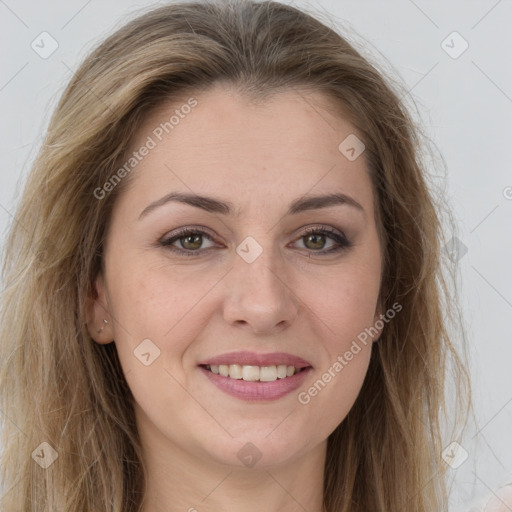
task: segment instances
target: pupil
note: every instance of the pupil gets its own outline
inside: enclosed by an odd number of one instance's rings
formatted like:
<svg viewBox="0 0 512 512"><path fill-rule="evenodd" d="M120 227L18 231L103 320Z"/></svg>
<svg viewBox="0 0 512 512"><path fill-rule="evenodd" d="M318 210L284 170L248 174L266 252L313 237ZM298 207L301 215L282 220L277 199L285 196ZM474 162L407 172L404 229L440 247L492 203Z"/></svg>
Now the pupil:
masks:
<svg viewBox="0 0 512 512"><path fill-rule="evenodd" d="M194 244L194 239L197 246L197 244L201 245L200 244L201 235L189 235L184 238L184 243L182 243L182 246L185 248L198 248L196 247L186 247L190 240L192 240L192 242L190 243Z"/></svg>
<svg viewBox="0 0 512 512"><path fill-rule="evenodd" d="M320 249L323 247L323 241L324 235L318 235L312 234L314 235L308 235L308 239L313 241L313 248Z"/></svg>

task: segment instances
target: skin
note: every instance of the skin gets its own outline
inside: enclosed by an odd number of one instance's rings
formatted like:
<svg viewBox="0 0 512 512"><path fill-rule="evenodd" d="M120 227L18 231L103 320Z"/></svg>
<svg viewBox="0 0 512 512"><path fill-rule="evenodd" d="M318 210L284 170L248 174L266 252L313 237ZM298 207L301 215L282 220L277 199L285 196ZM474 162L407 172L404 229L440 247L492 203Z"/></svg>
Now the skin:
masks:
<svg viewBox="0 0 512 512"><path fill-rule="evenodd" d="M489 499L485 507L484 512L510 512L512 509L512 481L510 483L502 487L495 491L493 491L493 495Z"/></svg>
<svg viewBox="0 0 512 512"><path fill-rule="evenodd" d="M256 106L237 93L220 85L194 96L199 104L137 165L129 187L116 199L105 249L105 274L99 274L96 283L97 299L90 299L91 336L99 343L115 343L128 384L136 400L136 419L149 475L144 512L177 511L294 511L301 507L312 512L322 510L323 471L328 437L350 411L367 373L373 338L306 406L297 400L298 392L306 390L348 349L357 336L380 317L378 300L381 277L381 252L373 206L373 194L364 155L351 162L337 149L341 141L357 130L347 121L334 114L334 105L322 94L287 90ZM274 401L250 402L229 396L210 383L197 366L208 357L238 350L266 353L287 352L305 359L314 367L302 388ZM172 201L137 219L149 204L175 191L211 196L231 203L241 210L238 217L209 212ZM363 207L364 212L345 204L285 216L289 203L298 198L335 192L347 193ZM213 237L198 242L175 241L173 247L198 251L218 248L194 257L177 254L157 243L180 228L193 225L205 227ZM329 234L318 242L303 235L304 227L326 225L343 232L353 246L323 257L314 252L338 246ZM132 143L138 149L159 124L168 119L183 102L165 103L144 122ZM149 339L160 349L160 356L146 367L133 353L143 339ZM249 264L235 251L248 235L254 238L264 251ZM252 468L242 464L236 454L249 441L262 457ZM110 321L99 334L104 319Z"/></svg>

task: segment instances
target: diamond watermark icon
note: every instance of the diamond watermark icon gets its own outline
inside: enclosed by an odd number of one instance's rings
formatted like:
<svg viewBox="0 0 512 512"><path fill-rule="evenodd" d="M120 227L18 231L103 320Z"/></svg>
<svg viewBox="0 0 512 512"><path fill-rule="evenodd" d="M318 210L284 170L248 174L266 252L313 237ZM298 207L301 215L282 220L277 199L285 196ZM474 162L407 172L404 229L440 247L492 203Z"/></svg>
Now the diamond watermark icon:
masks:
<svg viewBox="0 0 512 512"><path fill-rule="evenodd" d="M47 32L43 30L31 43L31 48L43 59L47 59L58 49L59 45L57 41Z"/></svg>
<svg viewBox="0 0 512 512"><path fill-rule="evenodd" d="M145 339L134 349L134 355L146 366L151 365L160 355L160 349L149 339Z"/></svg>
<svg viewBox="0 0 512 512"><path fill-rule="evenodd" d="M456 469L464 463L468 457L468 452L459 444L455 440L442 451L442 458L452 469Z"/></svg>
<svg viewBox="0 0 512 512"><path fill-rule="evenodd" d="M258 448L252 443L248 442L237 452L237 456L240 461L246 466L251 468L262 458L262 454Z"/></svg>
<svg viewBox="0 0 512 512"><path fill-rule="evenodd" d="M461 34L456 31L452 31L441 43L441 47L452 59L456 59L460 57L469 47L469 43L463 38Z"/></svg>
<svg viewBox="0 0 512 512"><path fill-rule="evenodd" d="M445 253L452 261L456 263L466 255L468 251L467 247L461 240L456 237L452 237L447 243L444 248Z"/></svg>
<svg viewBox="0 0 512 512"><path fill-rule="evenodd" d="M263 251L263 249L259 243L252 237L248 236L237 246L236 251L247 263L251 263L255 261L259 257Z"/></svg>
<svg viewBox="0 0 512 512"><path fill-rule="evenodd" d="M31 455L33 459L41 468L46 469L58 458L58 454L56 450L46 442L43 442L33 451Z"/></svg>
<svg viewBox="0 0 512 512"><path fill-rule="evenodd" d="M350 134L339 144L338 148L341 153L350 161L354 161L365 151L365 146L363 142L354 134Z"/></svg>

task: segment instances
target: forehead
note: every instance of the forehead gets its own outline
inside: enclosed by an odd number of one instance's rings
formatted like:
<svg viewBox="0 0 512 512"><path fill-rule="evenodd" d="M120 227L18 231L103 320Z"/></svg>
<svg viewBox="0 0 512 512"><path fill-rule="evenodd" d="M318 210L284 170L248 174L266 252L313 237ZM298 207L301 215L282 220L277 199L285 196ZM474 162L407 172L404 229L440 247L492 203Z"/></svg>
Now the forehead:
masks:
<svg viewBox="0 0 512 512"><path fill-rule="evenodd" d="M355 127L340 114L341 110L332 99L319 92L292 90L285 90L257 103L226 87L217 86L205 91L201 91L163 102L149 115L138 129L129 150L136 151L149 143L152 147L140 162L130 178L135 181L135 188L149 199L177 189L184 192L205 193L215 191L217 196L231 195L240 198L300 196L312 192L328 192L343 187L343 191L358 196L364 202L371 188L364 155L351 162L338 148L346 138L357 134Z"/></svg>
<svg viewBox="0 0 512 512"><path fill-rule="evenodd" d="M197 147L203 152L216 150L222 152L221 144L230 144L234 147L242 144L244 148L256 148L259 143L280 145L284 148L302 141L302 146L293 148L296 154L320 153L333 146L337 147L340 133L356 133L355 127L349 122L340 105L330 97L322 93L296 89L285 89L277 91L265 99L253 100L230 88L218 84L205 91L200 91L186 95L182 93L179 98L164 101L151 111L134 136L133 146L137 146L147 135L152 134L158 143L174 140L176 144L186 142L188 147ZM206 146L205 142L219 145L211 148ZM319 139L325 142L319 145ZM191 108L190 103L196 104Z"/></svg>

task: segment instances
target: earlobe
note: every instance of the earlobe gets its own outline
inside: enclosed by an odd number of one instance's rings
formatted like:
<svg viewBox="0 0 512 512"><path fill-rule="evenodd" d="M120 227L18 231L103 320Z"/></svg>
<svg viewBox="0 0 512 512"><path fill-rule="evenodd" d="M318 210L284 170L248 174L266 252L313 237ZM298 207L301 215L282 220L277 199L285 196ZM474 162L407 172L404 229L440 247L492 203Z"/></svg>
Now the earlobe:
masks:
<svg viewBox="0 0 512 512"><path fill-rule="evenodd" d="M101 327L101 328L97 330L97 334L99 334L104 330L105 326L106 325L104 325L102 326ZM104 319L103 320L104 324L105 324L107 325L109 324L108 320Z"/></svg>
<svg viewBox="0 0 512 512"><path fill-rule="evenodd" d="M103 277L101 271L96 278L93 288L87 300L87 326L89 334L93 340L101 344L107 344L113 342L113 336L112 327L110 319L110 314L106 297Z"/></svg>

